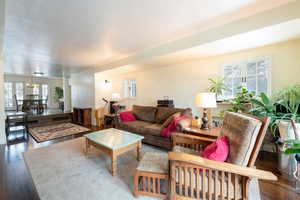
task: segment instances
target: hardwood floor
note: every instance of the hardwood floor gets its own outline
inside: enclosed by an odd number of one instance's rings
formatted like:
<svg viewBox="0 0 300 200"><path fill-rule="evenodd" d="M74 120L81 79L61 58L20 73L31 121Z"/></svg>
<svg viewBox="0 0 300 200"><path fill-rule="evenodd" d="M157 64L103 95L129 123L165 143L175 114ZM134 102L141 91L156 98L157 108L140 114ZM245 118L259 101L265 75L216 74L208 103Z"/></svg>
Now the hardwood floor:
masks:
<svg viewBox="0 0 300 200"><path fill-rule="evenodd" d="M82 136L85 133L74 136L70 136L63 138L37 144L29 135L29 140L23 140L7 146L3 145L0 146L0 176L0 200L38 200L39 198L31 177L27 169L22 156L22 153L32 149L53 144L59 142ZM257 168L262 169L269 170L275 173L279 177L279 181L275 182L260 181L260 188L263 200L300 200L300 195L296 194L293 188L294 183L293 179L279 173L276 162L277 164L276 154L261 152L258 160L256 164Z"/></svg>

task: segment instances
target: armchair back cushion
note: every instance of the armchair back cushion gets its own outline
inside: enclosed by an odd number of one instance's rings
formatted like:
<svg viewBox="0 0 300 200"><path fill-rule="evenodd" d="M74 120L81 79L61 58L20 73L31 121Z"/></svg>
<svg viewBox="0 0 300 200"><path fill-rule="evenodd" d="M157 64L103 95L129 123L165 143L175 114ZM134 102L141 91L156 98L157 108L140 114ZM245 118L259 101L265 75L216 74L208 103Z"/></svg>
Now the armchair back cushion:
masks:
<svg viewBox="0 0 300 200"><path fill-rule="evenodd" d="M227 162L235 164L242 166L247 166L252 152L258 136L262 123L260 120L251 117L243 114L230 112L227 112L225 115L221 132L220 137L227 136L230 142L230 151L229 156Z"/></svg>
<svg viewBox="0 0 300 200"><path fill-rule="evenodd" d="M155 121L155 117L157 109L156 107L148 106L143 106L133 105L132 110L132 112L136 119L139 120L143 121L148 122L154 123Z"/></svg>

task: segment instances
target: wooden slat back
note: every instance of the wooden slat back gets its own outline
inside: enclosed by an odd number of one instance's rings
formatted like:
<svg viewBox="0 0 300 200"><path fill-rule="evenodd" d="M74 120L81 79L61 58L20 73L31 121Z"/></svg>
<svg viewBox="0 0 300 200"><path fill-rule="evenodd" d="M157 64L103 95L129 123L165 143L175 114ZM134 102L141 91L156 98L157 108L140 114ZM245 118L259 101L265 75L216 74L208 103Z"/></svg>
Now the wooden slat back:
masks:
<svg viewBox="0 0 300 200"><path fill-rule="evenodd" d="M229 200L241 200L241 196L243 195L242 187L243 189L243 178L239 175L227 172L219 171L213 169L207 168L200 168L199 166L187 163L176 161L172 161L171 179L171 187L172 199L183 199L214 200L220 199Z"/></svg>

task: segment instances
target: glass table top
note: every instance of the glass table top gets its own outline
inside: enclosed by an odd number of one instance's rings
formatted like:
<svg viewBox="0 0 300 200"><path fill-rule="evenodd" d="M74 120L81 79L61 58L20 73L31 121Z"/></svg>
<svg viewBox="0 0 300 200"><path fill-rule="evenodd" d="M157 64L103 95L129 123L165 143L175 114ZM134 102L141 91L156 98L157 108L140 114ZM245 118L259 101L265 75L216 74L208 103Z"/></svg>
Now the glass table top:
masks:
<svg viewBox="0 0 300 200"><path fill-rule="evenodd" d="M127 146L142 140L145 137L138 135L125 131L112 128L90 133L83 136L94 142L101 145L106 147L112 150L116 150Z"/></svg>

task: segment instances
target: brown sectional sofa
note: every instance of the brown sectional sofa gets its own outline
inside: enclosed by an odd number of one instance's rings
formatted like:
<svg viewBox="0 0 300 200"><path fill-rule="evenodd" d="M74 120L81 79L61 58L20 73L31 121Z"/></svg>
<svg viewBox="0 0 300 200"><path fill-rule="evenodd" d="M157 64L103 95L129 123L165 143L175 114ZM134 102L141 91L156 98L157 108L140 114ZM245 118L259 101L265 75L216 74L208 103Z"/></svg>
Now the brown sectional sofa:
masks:
<svg viewBox="0 0 300 200"><path fill-rule="evenodd" d="M140 106L134 105L132 109L133 114L137 120L132 122L119 122L116 124L116 128L144 136L143 142L146 143L157 146L162 147L166 149L171 149L171 138L161 137L161 133L163 129L163 124L169 117L175 113L182 112L186 110L179 108L159 107L145 106Z"/></svg>

